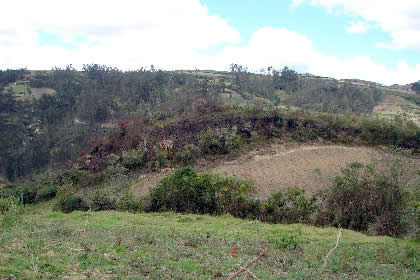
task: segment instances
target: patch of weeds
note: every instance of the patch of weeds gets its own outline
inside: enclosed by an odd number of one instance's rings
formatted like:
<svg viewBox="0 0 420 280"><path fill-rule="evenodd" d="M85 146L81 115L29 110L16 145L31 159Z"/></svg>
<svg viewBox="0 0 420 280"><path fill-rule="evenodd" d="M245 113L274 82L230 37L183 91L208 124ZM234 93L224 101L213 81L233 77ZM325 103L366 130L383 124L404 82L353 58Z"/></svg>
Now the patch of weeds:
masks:
<svg viewBox="0 0 420 280"><path fill-rule="evenodd" d="M19 201L13 197L9 197L5 198L0 198L0 220L1 230L4 230L10 227L18 221L23 209L21 205L19 205Z"/></svg>
<svg viewBox="0 0 420 280"><path fill-rule="evenodd" d="M268 238L268 242L274 245L276 249L282 250L286 250L284 249L291 250L302 249L302 245L306 240L307 239L303 238L300 232L296 233L285 233L274 236Z"/></svg>
<svg viewBox="0 0 420 280"><path fill-rule="evenodd" d="M321 169L319 168L315 168L313 171L315 174L321 177L322 175Z"/></svg>

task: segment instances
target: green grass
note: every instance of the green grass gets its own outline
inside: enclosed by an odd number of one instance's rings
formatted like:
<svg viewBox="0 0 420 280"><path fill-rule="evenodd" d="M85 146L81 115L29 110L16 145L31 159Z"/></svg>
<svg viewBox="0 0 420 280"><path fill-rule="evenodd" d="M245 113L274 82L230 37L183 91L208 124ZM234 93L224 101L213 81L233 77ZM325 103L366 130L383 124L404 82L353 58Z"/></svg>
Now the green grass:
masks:
<svg viewBox="0 0 420 280"><path fill-rule="evenodd" d="M255 264L248 268L260 279L418 279L420 267L419 262L420 242L382 237L371 237L345 229L339 245L330 258L324 275L319 275L325 256L334 245L337 237L338 230L334 228L318 228L301 225L273 225L247 220L236 219L229 216L218 216L185 215L170 213L138 214L110 211L88 213L78 211L68 214L51 211L51 203L27 207L16 225L8 229L0 230L0 279L13 274L19 279L48 279L52 278L83 279L165 279L210 279L218 273L229 274L234 272L254 258L265 248L267 253ZM244 279L250 275L243 274L239 279ZM232 248L236 248L236 252L232 255Z"/></svg>

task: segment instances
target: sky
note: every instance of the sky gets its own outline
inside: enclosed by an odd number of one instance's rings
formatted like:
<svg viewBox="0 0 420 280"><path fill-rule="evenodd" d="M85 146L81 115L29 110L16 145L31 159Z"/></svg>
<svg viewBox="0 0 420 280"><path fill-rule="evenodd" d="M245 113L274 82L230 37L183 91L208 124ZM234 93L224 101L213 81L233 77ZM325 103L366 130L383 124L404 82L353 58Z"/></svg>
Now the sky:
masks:
<svg viewBox="0 0 420 280"><path fill-rule="evenodd" d="M231 63L240 64L255 72L270 66L279 69L287 66L298 72L337 78L352 78L378 82L386 85L411 83L420 80L420 0L196 0L75 0L69 1L47 0L16 0L3 3L0 19L0 69L12 69L25 67L32 70L50 69L71 64L79 71L84 64L98 63L124 70L133 70L152 65L158 69L170 70L179 69L201 69L228 70Z"/></svg>

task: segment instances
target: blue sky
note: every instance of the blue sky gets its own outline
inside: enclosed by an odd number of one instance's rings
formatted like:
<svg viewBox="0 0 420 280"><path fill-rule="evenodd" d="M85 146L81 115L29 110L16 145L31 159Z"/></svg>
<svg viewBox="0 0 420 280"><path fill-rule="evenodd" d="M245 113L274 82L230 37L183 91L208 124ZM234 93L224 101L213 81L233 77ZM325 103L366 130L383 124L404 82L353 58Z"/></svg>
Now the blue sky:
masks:
<svg viewBox="0 0 420 280"><path fill-rule="evenodd" d="M138 68L152 64L161 69L206 69L227 70L230 63L239 63L255 71L270 66L281 68L287 65L297 71L338 78L357 78L388 84L398 83L405 84L420 79L420 6L417 0L231 0L227 1L215 0L121 0L117 2L109 0L82 0L64 1L45 0L41 2L23 0L18 3L8 1L5 8L8 12L0 17L0 69L23 67L31 69L50 69L55 66L64 67L70 63L78 68L87 63L105 64L125 70Z"/></svg>
<svg viewBox="0 0 420 280"><path fill-rule="evenodd" d="M237 27L242 39L242 44L245 44L256 30L265 26L270 26L274 28L286 28L297 32L311 39L314 47L323 53L345 59L349 59L355 56L370 56L372 60L385 65L392 69L396 69L396 62L400 60L405 60L411 66L420 63L420 50L401 49L393 50L375 47L377 42L386 42L391 43L392 37L390 33L385 32L380 28L374 28L362 33L353 34L346 31L350 23L362 19L361 17L357 17L331 12L323 6L314 6L307 2L295 7L291 6L291 1L284 1L268 0L264 1L248 0L231 0L227 1L219 0L206 0L201 2L208 7L210 15L218 15L225 19L234 26Z"/></svg>

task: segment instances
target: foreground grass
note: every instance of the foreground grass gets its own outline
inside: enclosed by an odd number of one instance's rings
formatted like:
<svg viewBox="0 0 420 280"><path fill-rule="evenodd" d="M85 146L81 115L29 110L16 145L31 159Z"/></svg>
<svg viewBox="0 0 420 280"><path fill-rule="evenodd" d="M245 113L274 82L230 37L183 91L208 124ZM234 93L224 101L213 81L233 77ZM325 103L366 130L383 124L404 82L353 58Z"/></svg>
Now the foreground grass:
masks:
<svg viewBox="0 0 420 280"><path fill-rule="evenodd" d="M320 276L320 271L329 250L335 245L338 230L334 228L318 228L300 225L273 225L225 216L218 217L195 215L185 215L170 213L134 214L112 211L96 212L90 213L77 211L70 214L51 211L51 203L26 208L18 223L7 230L0 230L0 279L13 274L19 279L208 279L215 277L222 280L256 257L265 248L267 253L258 262L248 268L260 279L418 279L420 275L420 242L382 237L371 237L348 230L344 230L338 247L329 259L326 271ZM251 279L251 275L242 273L237 279Z"/></svg>

